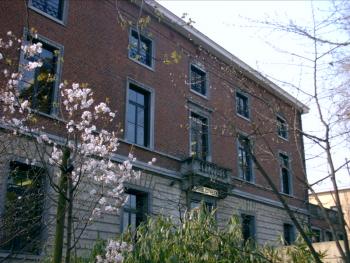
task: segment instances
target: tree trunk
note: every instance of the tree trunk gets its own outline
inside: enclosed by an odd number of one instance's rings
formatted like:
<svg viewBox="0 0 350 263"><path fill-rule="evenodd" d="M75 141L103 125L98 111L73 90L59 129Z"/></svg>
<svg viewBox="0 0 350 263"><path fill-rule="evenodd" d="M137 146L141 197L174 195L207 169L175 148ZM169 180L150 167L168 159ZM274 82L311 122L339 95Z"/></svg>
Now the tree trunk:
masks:
<svg viewBox="0 0 350 263"><path fill-rule="evenodd" d="M57 206L56 221L55 237L54 246L54 250L53 263L62 263L62 259L64 240L65 215L67 199L68 177L67 169L68 165L70 156L70 151L67 147L63 151L62 161L61 176L59 180L59 190L58 188L59 193Z"/></svg>
<svg viewBox="0 0 350 263"><path fill-rule="evenodd" d="M71 246L73 223L73 183L72 178L73 177L69 176L68 181L68 207L67 226L67 243L66 256L65 263L70 263L71 253Z"/></svg>

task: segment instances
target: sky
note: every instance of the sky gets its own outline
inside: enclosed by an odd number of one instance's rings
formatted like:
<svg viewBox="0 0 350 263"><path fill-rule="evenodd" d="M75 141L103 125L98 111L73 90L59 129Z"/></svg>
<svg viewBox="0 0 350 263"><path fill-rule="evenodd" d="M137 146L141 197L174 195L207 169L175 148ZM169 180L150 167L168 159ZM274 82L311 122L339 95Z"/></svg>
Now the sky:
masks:
<svg viewBox="0 0 350 263"><path fill-rule="evenodd" d="M159 3L180 17L185 16L184 21L194 20L193 26L240 59L266 76L311 108L309 113L303 116L303 127L304 131L320 134L321 128L315 105L301 91L312 92L313 85L309 62L298 56L309 57L312 46L309 41L289 33L280 31L267 26L259 22L268 21L275 21L279 23L291 23L303 25L312 25L312 10L314 10L316 21L321 21L326 15L331 3L326 1L211 1L158 0ZM325 156L319 155L320 150L315 144L305 140L305 147L307 166L307 174L311 183L327 175L328 171ZM344 157L349 157L347 145L342 141L336 141L334 152L336 166L344 162ZM344 168L338 175L337 179L340 187L350 187L350 176ZM319 191L328 190L331 186L329 181L325 181L315 187ZM332 30L323 33L335 38L344 37ZM322 102L322 106L331 108L333 102L325 98ZM324 80L324 87L327 91L326 84L328 80ZM294 84L294 86L288 85L283 82Z"/></svg>

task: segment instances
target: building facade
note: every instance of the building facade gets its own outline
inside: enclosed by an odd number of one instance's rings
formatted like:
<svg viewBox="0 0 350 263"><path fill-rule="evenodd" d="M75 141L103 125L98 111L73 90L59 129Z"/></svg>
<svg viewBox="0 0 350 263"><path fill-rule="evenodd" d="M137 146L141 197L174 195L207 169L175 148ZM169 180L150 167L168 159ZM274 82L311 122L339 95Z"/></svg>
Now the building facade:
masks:
<svg viewBox="0 0 350 263"><path fill-rule="evenodd" d="M296 230L280 202L254 162L251 150L274 184L303 223L308 224L307 191L301 182L306 179L302 137L295 130L302 130L301 115L308 112L307 107L220 46L154 1L135 2L119 1L28 0L27 5L19 1L1 1L0 6L1 36L10 30L18 36L23 35L23 41L39 41L44 44L41 59L45 60L44 69L56 78L47 88L40 82L31 83L34 89L25 91L22 96L30 99L42 121L47 123L60 117L56 106L59 101L58 84L64 80L88 83L94 87L94 93L98 101L108 100L113 110L117 112L118 124L110 128L120 133L120 145L115 157L115 162L123 162L130 151L138 158L133 167L142 171L141 178L124 184L130 199L117 214L106 214L85 227L76 247L83 253L87 253L97 238L109 238L114 237L128 227L134 228L149 215L163 214L178 219L186 210L196 208L203 201L210 209L216 209L217 224L223 226L233 214L241 219L244 238L253 238L259 243L275 243L282 235L288 244L294 241ZM21 171L30 177L30 168L23 163L24 154L14 146L12 152L0 163L5 174L1 178L3 204L14 190L10 183L11 171ZM40 247L33 253L14 253L18 257L34 258L49 251L53 236L53 228L50 224L44 231L34 229L31 237L38 237ZM48 208L46 214L55 214L54 201L47 200L44 205ZM33 40L27 34L32 27L38 31L38 37ZM37 76L26 76L22 81L28 83ZM8 256L8 250L3 245L2 256ZM18 52L17 59L25 63L25 58ZM158 159L152 166L147 163L153 158ZM6 205L2 206L2 215L7 213ZM51 217L38 215L42 221Z"/></svg>
<svg viewBox="0 0 350 263"><path fill-rule="evenodd" d="M334 220L331 222L335 225L339 224L339 219L338 221L337 215L338 211L335 203L335 196L334 191L325 191L316 193L317 197L325 208L331 214L330 218ZM339 189L339 196L342 209L342 214L343 212L345 222L347 226L349 225L350 213L350 189L346 188L344 189ZM319 231L320 235L320 241L330 241L335 239L330 232L327 223L324 227L325 221L323 224L316 221L311 224L314 227L315 231ZM310 203L313 204L313 207L317 207L318 203L314 194L310 194L309 199ZM337 233L337 239L343 240L343 236L341 233ZM349 238L349 228L345 227L348 236ZM320 212L317 213L320 214Z"/></svg>

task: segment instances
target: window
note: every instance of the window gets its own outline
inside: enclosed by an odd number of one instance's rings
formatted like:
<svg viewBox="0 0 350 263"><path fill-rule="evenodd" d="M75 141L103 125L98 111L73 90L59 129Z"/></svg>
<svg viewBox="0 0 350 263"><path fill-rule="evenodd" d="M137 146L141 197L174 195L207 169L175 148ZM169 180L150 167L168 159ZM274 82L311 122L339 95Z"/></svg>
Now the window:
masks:
<svg viewBox="0 0 350 263"><path fill-rule="evenodd" d="M192 90L202 95L206 96L207 94L206 74L205 72L196 66L195 65L191 65L190 74L191 91Z"/></svg>
<svg viewBox="0 0 350 263"><path fill-rule="evenodd" d="M204 160L207 160L209 153L209 148L208 127L208 119L193 112L191 112L190 119L190 126L191 132L190 130L191 146L191 156Z"/></svg>
<svg viewBox="0 0 350 263"><path fill-rule="evenodd" d="M25 252L37 254L40 253L40 246L42 227L42 218L44 197L43 182L43 169L17 162L10 162L10 172L7 179L7 188L5 200L5 209L2 221L1 249Z"/></svg>
<svg viewBox="0 0 350 263"><path fill-rule="evenodd" d="M252 161L249 149L250 145L250 142L248 138L241 136L239 136L238 141L238 174L241 179L245 180L250 182L253 181L252 170Z"/></svg>
<svg viewBox="0 0 350 263"><path fill-rule="evenodd" d="M122 232L125 232L129 227L131 231L135 231L136 229L140 224L142 222L146 220L146 218L148 210L148 196L146 193L133 190L128 190L127 192L128 198L126 203L124 206L123 213Z"/></svg>
<svg viewBox="0 0 350 263"><path fill-rule="evenodd" d="M139 62L149 67L153 67L153 59L152 40L139 33L138 31L132 29L130 32L129 55L130 58Z"/></svg>
<svg viewBox="0 0 350 263"><path fill-rule="evenodd" d="M22 52L21 57L21 71L23 75L19 88L20 90L20 99L27 100L30 102L30 107L40 112L48 114L52 114L53 112L57 89L58 87L58 69L59 63L58 54L60 53L60 49L52 46L40 40L36 39L32 43L42 42L42 52L32 57L26 57ZM30 62L38 62L42 62L42 66L30 71L23 68Z"/></svg>
<svg viewBox="0 0 350 263"><path fill-rule="evenodd" d="M199 208L202 204L208 212L212 212L215 208L215 204L213 202L202 200L192 199L190 203L190 208L191 210L195 209L199 209Z"/></svg>
<svg viewBox="0 0 350 263"><path fill-rule="evenodd" d="M41 11L49 16L54 18L58 20L63 20L63 16L65 0L30 0L29 2L29 6Z"/></svg>
<svg viewBox="0 0 350 263"><path fill-rule="evenodd" d="M294 229L293 225L289 224L284 224L283 227L284 241L284 245L291 245L295 240L295 236Z"/></svg>
<svg viewBox="0 0 350 263"><path fill-rule="evenodd" d="M147 91L135 85L136 84L129 83L128 95L127 114L127 133L126 137L129 142L137 144L142 146L149 147L150 145L150 92Z"/></svg>
<svg viewBox="0 0 350 263"><path fill-rule="evenodd" d="M338 240L344 240L344 235L341 233L337 233L337 236Z"/></svg>
<svg viewBox="0 0 350 263"><path fill-rule="evenodd" d="M236 95L236 109L238 114L243 117L248 119L250 118L249 109L249 104L248 97L239 92L237 92Z"/></svg>
<svg viewBox="0 0 350 263"><path fill-rule="evenodd" d="M282 118L278 116L277 117L277 132L279 137L286 139L288 139L288 126L285 120Z"/></svg>
<svg viewBox="0 0 350 263"><path fill-rule="evenodd" d="M324 241L333 241L334 239L333 240L333 235L331 231L327 230L324 232Z"/></svg>
<svg viewBox="0 0 350 263"><path fill-rule="evenodd" d="M255 240L255 217L251 215L242 214L241 216L242 224L242 233L243 239L245 242L251 240Z"/></svg>
<svg viewBox="0 0 350 263"><path fill-rule="evenodd" d="M312 229L312 242L314 243L321 242L321 231L318 229Z"/></svg>
<svg viewBox="0 0 350 263"><path fill-rule="evenodd" d="M291 183L290 166L289 162L289 158L288 156L284 154L280 154L279 156L280 160L281 178L282 182L282 193L284 193L290 195L292 194Z"/></svg>

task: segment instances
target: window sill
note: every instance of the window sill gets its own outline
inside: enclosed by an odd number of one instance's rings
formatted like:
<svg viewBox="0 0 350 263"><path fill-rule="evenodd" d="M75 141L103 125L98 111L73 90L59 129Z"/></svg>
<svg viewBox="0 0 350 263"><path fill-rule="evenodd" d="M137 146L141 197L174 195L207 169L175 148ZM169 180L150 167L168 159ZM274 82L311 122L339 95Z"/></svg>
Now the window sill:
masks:
<svg viewBox="0 0 350 263"><path fill-rule="evenodd" d="M58 117L57 115L44 113L37 110L31 109L32 112L37 115L50 119L65 123L67 122L63 119Z"/></svg>
<svg viewBox="0 0 350 263"><path fill-rule="evenodd" d="M153 72L155 72L154 62L153 64L152 62L152 66L148 66L148 65L141 62L136 59L132 58L133 57L128 56L129 59L139 65L144 67L149 70Z"/></svg>
<svg viewBox="0 0 350 263"><path fill-rule="evenodd" d="M259 186L255 183L255 180L249 181L243 179L239 177L236 177L235 179L242 182L242 183L246 183L257 187Z"/></svg>
<svg viewBox="0 0 350 263"><path fill-rule="evenodd" d="M53 21L54 22L63 26L66 26L66 23L62 20L60 20L52 16L37 8L33 6L29 3L28 6L30 9L43 16Z"/></svg>
<svg viewBox="0 0 350 263"><path fill-rule="evenodd" d="M288 137L286 138L279 135L278 136L279 138L283 140L288 142L289 141Z"/></svg>
<svg viewBox="0 0 350 263"><path fill-rule="evenodd" d="M8 258L22 260L27 260L27 259L36 261L40 262L40 261L42 258L42 256L38 255L39 254L20 252L12 252L8 250L5 250L1 249L0 252L0 259Z"/></svg>
<svg viewBox="0 0 350 263"><path fill-rule="evenodd" d="M283 192L279 192L280 194L286 197L293 198L294 198L296 197L292 194L288 194Z"/></svg>
<svg viewBox="0 0 350 263"><path fill-rule="evenodd" d="M191 92L197 95L198 96L199 96L204 99L209 100L208 95L204 95L196 91L191 88L190 87L190 92Z"/></svg>
<svg viewBox="0 0 350 263"><path fill-rule="evenodd" d="M251 122L251 119L242 115L238 113L236 113L238 117L239 117L247 121Z"/></svg>
<svg viewBox="0 0 350 263"><path fill-rule="evenodd" d="M125 139L120 139L118 140L124 143L141 149L158 154L163 156L169 158L179 161L183 160L182 159L172 155L159 151L155 150L154 147L146 147L141 145L135 144L130 142Z"/></svg>

